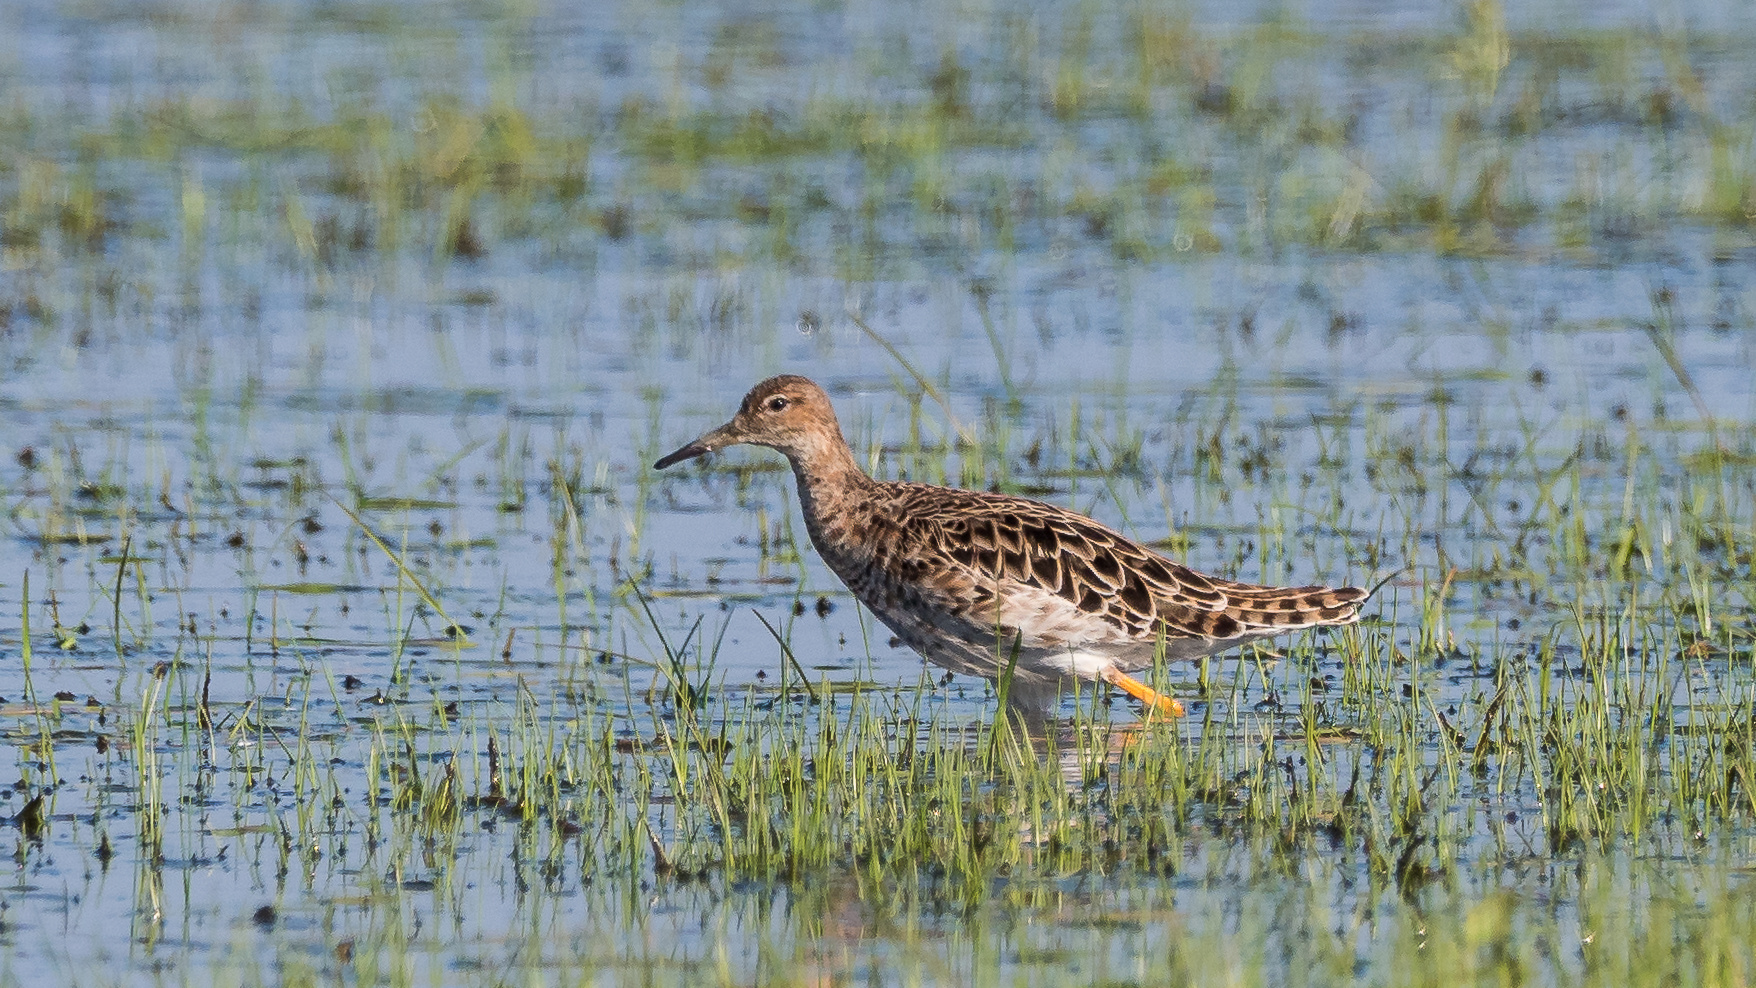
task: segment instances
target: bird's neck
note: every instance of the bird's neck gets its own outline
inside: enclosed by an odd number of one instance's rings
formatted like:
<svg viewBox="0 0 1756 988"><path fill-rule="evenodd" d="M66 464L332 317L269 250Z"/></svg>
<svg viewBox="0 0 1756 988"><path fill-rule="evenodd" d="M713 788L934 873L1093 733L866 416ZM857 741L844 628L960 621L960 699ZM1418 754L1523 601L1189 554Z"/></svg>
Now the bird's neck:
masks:
<svg viewBox="0 0 1756 988"><path fill-rule="evenodd" d="M789 456L796 479L801 508L808 531L820 552L828 554L827 547L845 542L848 527L868 499L867 494L874 483L860 467L845 442L837 441L812 451L812 456Z"/></svg>

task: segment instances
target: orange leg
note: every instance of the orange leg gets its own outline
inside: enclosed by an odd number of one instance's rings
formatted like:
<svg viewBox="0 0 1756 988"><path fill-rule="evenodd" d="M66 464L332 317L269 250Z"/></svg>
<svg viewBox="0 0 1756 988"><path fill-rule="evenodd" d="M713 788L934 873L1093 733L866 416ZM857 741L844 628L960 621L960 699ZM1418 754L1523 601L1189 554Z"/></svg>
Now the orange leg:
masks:
<svg viewBox="0 0 1756 988"><path fill-rule="evenodd" d="M1174 697L1159 693L1140 681L1114 668L1110 668L1103 673L1103 678L1108 682L1120 688L1142 702L1148 711L1176 717L1184 716L1185 712L1180 702Z"/></svg>

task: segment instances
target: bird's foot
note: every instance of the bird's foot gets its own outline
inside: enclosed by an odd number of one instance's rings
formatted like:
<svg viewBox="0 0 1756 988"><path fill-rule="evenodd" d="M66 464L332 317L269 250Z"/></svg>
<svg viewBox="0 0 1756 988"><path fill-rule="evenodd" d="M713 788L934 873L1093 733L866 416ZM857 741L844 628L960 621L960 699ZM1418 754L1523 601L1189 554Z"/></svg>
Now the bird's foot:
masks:
<svg viewBox="0 0 1756 988"><path fill-rule="evenodd" d="M1175 697L1160 693L1138 680L1112 667L1103 673L1103 678L1108 682L1120 688L1143 703L1149 713L1154 712L1168 716L1181 717L1186 713L1182 705Z"/></svg>

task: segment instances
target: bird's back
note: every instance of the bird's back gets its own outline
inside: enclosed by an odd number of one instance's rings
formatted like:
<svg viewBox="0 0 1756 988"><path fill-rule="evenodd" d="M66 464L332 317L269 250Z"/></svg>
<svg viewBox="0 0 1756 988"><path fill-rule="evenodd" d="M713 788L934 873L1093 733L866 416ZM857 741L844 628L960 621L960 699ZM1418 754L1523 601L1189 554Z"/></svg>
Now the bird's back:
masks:
<svg viewBox="0 0 1756 988"><path fill-rule="evenodd" d="M1170 659L1202 656L1243 641L1297 629L1354 622L1367 591L1351 587L1266 587L1206 576L1149 549L1092 519L1050 504L1016 496L904 482L875 482L846 504L831 506L835 524L808 517L807 523L823 557L861 599L917 648L922 634L963 632L990 648L996 628L1005 636L1022 633L1027 648L1100 643L1120 653L1128 643L1152 645L1162 636Z"/></svg>

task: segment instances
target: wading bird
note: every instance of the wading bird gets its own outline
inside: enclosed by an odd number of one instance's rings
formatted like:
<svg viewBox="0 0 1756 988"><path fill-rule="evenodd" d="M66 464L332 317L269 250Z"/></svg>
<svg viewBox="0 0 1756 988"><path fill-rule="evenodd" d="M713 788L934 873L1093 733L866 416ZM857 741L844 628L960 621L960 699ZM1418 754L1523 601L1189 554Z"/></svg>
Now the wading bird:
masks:
<svg viewBox="0 0 1756 988"><path fill-rule="evenodd" d="M860 468L840 429L828 395L808 378L786 374L763 381L749 391L732 420L656 461L657 470L740 443L769 447L783 454L792 466L807 531L826 564L872 612L904 642L941 668L1005 682L1010 706L1041 713L1076 679L1113 684L1143 702L1150 711L1181 715L1182 705L1130 675L1161 659L1171 662L1199 659L1248 641L1306 628L1353 623L1369 593L1356 587L1269 587L1205 576L1071 510L1021 497L917 483L873 480Z"/></svg>

